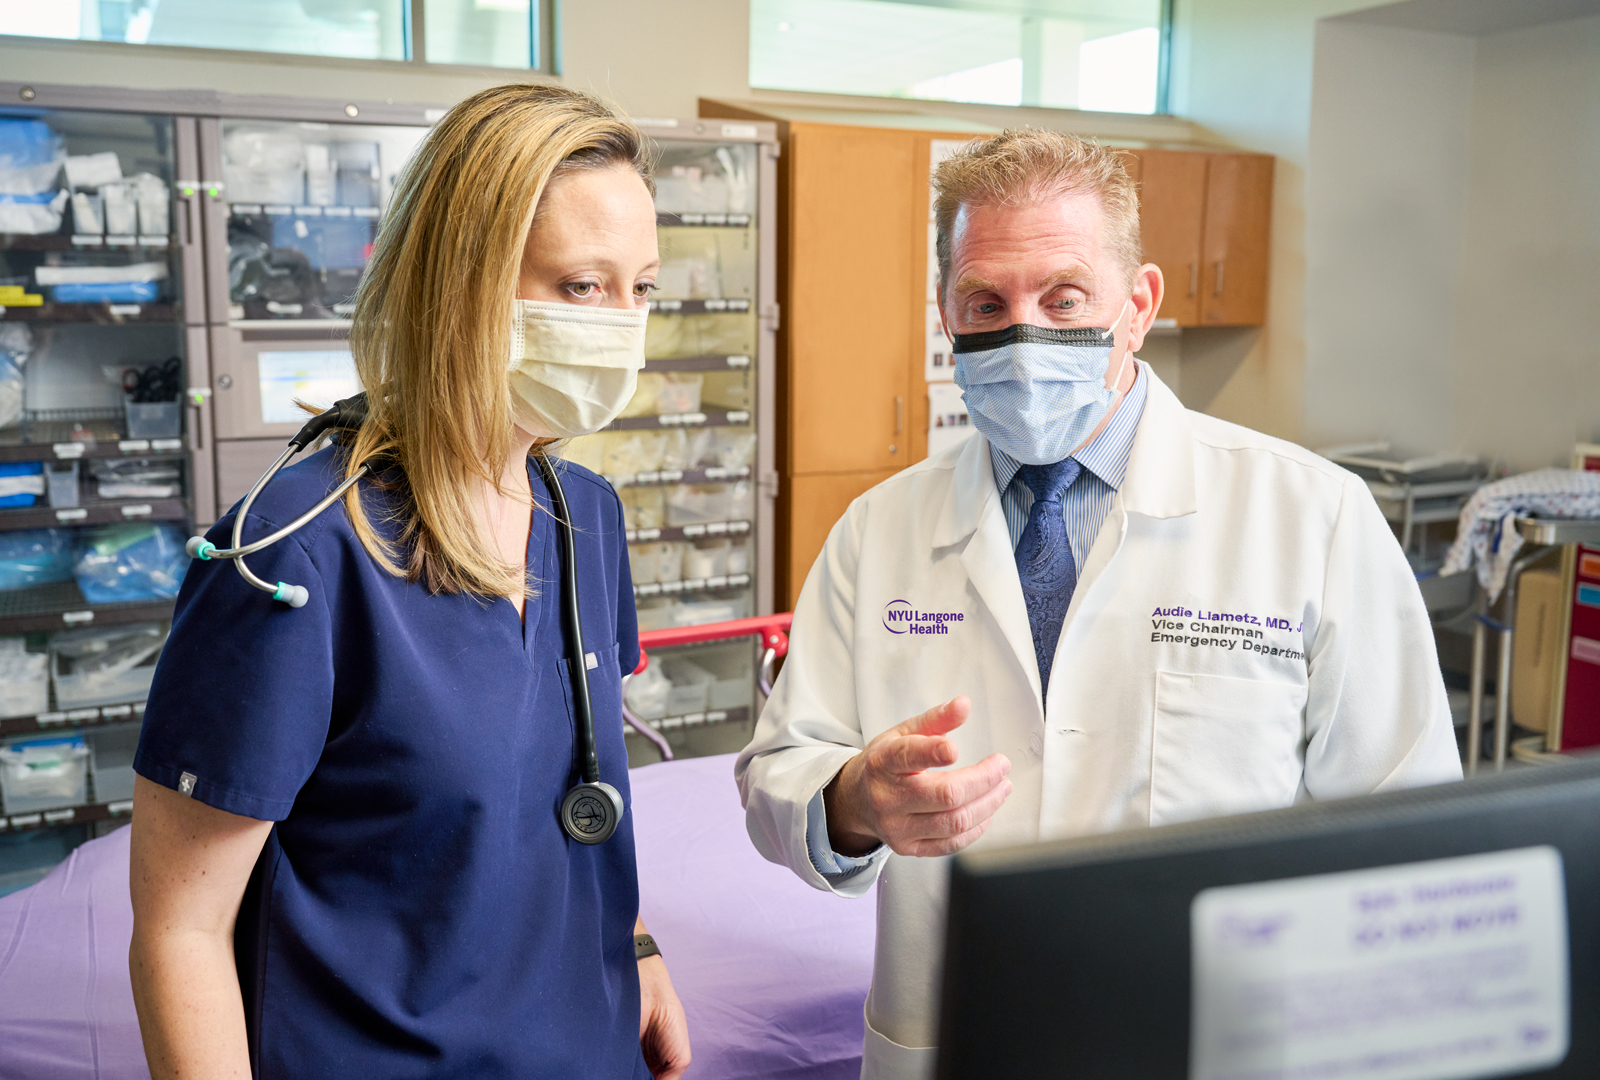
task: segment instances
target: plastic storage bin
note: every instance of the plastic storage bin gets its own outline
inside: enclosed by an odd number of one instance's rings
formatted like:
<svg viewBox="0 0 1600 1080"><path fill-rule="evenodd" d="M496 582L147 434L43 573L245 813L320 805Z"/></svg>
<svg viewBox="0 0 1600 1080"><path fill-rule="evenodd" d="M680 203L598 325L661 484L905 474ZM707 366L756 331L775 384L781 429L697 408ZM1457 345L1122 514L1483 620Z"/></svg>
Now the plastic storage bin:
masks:
<svg viewBox="0 0 1600 1080"><path fill-rule="evenodd" d="M21 589L44 584L70 580L73 575L73 544L70 530L40 529L0 534L0 591Z"/></svg>
<svg viewBox="0 0 1600 1080"><path fill-rule="evenodd" d="M49 810L80 805L87 801L87 748L82 737L67 737L16 742L0 748L0 796L6 813L14 814Z"/></svg>
<svg viewBox="0 0 1600 1080"><path fill-rule="evenodd" d="M0 638L0 717L30 716L47 711L49 706L49 671L47 653L27 653L23 637Z"/></svg>
<svg viewBox="0 0 1600 1080"><path fill-rule="evenodd" d="M126 626L66 631L55 635L50 642L51 667L58 708L65 709L140 701L147 697L158 656L167 636L166 628L157 624L134 624Z"/></svg>
<svg viewBox="0 0 1600 1080"><path fill-rule="evenodd" d="M106 525L86 531L74 571L80 589L91 605L169 599L175 597L190 561L184 547L186 538L176 526L150 523Z"/></svg>
<svg viewBox="0 0 1600 1080"><path fill-rule="evenodd" d="M133 761L140 734L138 725L90 733L87 738L90 753L89 766L93 797L97 803L108 803L132 799L134 787Z"/></svg>
<svg viewBox="0 0 1600 1080"><path fill-rule="evenodd" d="M181 433L181 403L177 401L167 402L138 403L128 400L124 403L128 439L177 438Z"/></svg>
<svg viewBox="0 0 1600 1080"><path fill-rule="evenodd" d="M79 463L75 461L51 463L45 470L44 476L49 506L56 508L78 507L80 500L79 475Z"/></svg>

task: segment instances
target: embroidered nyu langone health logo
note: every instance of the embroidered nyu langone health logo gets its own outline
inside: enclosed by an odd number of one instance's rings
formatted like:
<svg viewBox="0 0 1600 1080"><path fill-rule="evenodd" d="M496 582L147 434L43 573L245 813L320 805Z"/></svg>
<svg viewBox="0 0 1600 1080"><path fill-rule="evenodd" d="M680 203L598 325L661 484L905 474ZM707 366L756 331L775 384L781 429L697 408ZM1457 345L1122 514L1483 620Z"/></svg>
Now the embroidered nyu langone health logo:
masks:
<svg viewBox="0 0 1600 1080"><path fill-rule="evenodd" d="M923 611L915 608L906 600L898 599L890 602L886 606L883 624L888 631L895 634L931 634L942 635L950 633L949 623L964 621L964 614L960 612L943 612Z"/></svg>

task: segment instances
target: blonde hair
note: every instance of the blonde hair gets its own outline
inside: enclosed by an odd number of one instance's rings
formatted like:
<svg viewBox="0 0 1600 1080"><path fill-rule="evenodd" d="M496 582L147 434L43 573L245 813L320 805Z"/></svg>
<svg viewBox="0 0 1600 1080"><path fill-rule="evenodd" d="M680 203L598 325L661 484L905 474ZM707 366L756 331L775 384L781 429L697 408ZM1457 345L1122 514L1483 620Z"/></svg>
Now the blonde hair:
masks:
<svg viewBox="0 0 1600 1080"><path fill-rule="evenodd" d="M444 592L467 592L486 597L530 592L525 576L499 560L473 506L479 480L500 488L501 471L512 450L513 417L506 374L512 313L526 241L543 193L556 175L574 169L631 166L650 187L650 166L645 142L632 121L591 95L554 85L505 85L479 92L456 105L430 131L401 172L357 297L350 339L358 375L367 391L368 418L348 441L347 477L372 458L397 467L399 543L378 535L354 486L345 500L354 530L372 557L390 573Z"/></svg>
<svg viewBox="0 0 1600 1080"><path fill-rule="evenodd" d="M1082 193L1095 197L1101 208L1111 250L1122 265L1126 284L1131 289L1142 258L1137 189L1115 152L1077 136L1033 129L1018 129L970 142L938 166L933 178L936 243L941 299L950 285L953 225L962 206L1017 206L1039 198Z"/></svg>

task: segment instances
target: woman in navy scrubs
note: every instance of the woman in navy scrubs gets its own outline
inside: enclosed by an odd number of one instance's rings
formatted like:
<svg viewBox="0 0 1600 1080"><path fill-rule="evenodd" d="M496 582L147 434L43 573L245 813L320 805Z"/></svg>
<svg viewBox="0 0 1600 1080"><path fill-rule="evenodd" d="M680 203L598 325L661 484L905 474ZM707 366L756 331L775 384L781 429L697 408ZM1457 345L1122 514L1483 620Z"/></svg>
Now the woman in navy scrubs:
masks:
<svg viewBox="0 0 1600 1080"><path fill-rule="evenodd" d="M360 430L278 475L246 515L246 542L292 521L367 460L376 474L309 525L250 559L257 575L306 587L310 600L298 610L253 589L225 562L195 562L187 577L145 714L132 826L133 988L152 1077L292 1077L677 1078L690 1061L684 1016L659 955L635 960L638 900L631 813L608 841L591 847L566 837L557 810L578 775L571 669L561 610L562 536L533 456L554 441L607 424L625 404L642 361L645 310L659 262L646 154L634 125L591 97L557 87L506 86L461 102L433 129L401 176L358 299L351 344L371 409ZM629 799L620 682L639 657L622 513L615 491L584 469L554 461L577 534L576 568L602 778ZM209 536L225 547L234 521L230 513Z"/></svg>

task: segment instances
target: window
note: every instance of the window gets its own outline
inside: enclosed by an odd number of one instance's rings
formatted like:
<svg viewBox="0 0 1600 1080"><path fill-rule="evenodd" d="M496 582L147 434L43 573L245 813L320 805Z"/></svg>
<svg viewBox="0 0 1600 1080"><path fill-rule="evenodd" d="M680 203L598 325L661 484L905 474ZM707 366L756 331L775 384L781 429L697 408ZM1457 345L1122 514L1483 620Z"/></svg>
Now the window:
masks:
<svg viewBox="0 0 1600 1080"><path fill-rule="evenodd" d="M750 84L759 88L1140 113L1157 112L1164 27L1164 0L751 0Z"/></svg>
<svg viewBox="0 0 1600 1080"><path fill-rule="evenodd" d="M555 71L552 43L556 0L0 0L0 34L397 61L424 60L428 62Z"/></svg>

